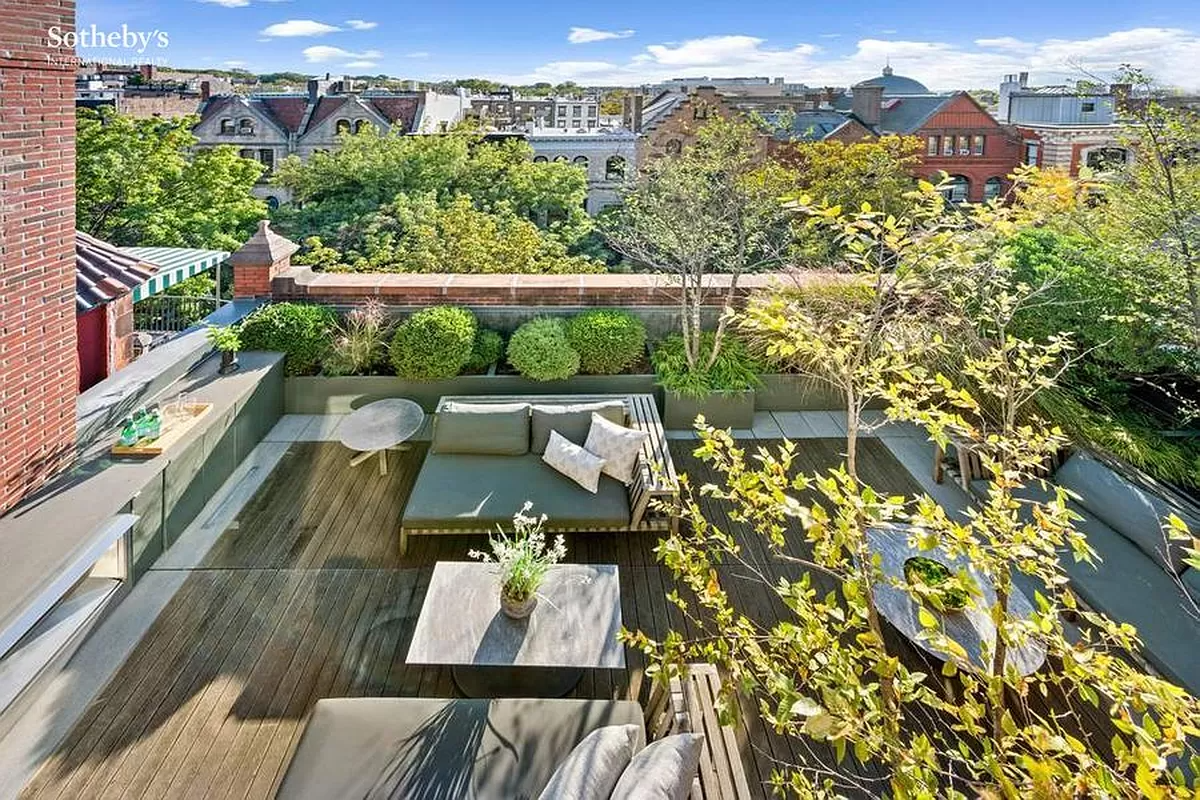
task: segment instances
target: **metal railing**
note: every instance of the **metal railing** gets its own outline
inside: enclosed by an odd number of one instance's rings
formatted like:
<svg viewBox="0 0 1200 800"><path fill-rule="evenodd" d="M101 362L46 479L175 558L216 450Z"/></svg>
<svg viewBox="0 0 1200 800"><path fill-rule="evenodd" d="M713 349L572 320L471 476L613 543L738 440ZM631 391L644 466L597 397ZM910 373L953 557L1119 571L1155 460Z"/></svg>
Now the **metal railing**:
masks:
<svg viewBox="0 0 1200 800"><path fill-rule="evenodd" d="M134 304L134 320L135 348L145 351L166 341L196 324L230 301L211 296L156 295L144 299Z"/></svg>

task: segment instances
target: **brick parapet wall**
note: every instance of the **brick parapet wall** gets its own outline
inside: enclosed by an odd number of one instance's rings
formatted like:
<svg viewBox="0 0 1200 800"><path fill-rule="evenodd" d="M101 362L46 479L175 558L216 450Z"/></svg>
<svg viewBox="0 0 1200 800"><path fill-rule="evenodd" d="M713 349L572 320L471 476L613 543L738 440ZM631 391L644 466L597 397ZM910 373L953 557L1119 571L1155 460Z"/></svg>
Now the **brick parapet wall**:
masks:
<svg viewBox="0 0 1200 800"><path fill-rule="evenodd" d="M559 275L487 274L323 273L305 267L292 267L280 272L271 283L272 299L347 305L373 298L390 305L413 306L447 303L481 306L673 306L678 304L678 284L667 275L644 274L583 274ZM745 274L738 281L738 294L743 297L751 291L779 285L840 280L833 272ZM715 307L722 305L730 277L721 275L709 276L706 304Z"/></svg>
<svg viewBox="0 0 1200 800"><path fill-rule="evenodd" d="M74 297L74 93L75 61L72 49L51 47L48 31L55 25L63 32L74 31L74 0L4 0L0 21L0 433L0 511L5 510L68 463L73 454L75 435L77 368Z"/></svg>

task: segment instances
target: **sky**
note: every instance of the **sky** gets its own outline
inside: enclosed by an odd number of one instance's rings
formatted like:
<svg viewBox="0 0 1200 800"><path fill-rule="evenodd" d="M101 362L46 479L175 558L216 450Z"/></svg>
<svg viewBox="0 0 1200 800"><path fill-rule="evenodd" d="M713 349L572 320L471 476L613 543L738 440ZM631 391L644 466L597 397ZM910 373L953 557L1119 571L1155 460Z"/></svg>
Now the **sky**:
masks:
<svg viewBox="0 0 1200 800"><path fill-rule="evenodd" d="M888 61L897 74L914 77L933 89L995 88L1005 73L1028 71L1035 86L1094 75L1106 79L1124 61L1148 69L1161 84L1200 90L1200 0L1151 0L1117 5L1106 0L1064 0L1027 4L930 0L832 2L807 0L657 0L608 0L602 3L447 0L420 3L368 0L78 0L77 24L87 46L93 33L142 33L145 44L79 48L80 56L203 69L242 68L258 73L285 70L317 74L381 74L423 80L481 77L512 83L575 81L587 85L636 85L674 77L780 76L813 86L847 85L875 76Z"/></svg>

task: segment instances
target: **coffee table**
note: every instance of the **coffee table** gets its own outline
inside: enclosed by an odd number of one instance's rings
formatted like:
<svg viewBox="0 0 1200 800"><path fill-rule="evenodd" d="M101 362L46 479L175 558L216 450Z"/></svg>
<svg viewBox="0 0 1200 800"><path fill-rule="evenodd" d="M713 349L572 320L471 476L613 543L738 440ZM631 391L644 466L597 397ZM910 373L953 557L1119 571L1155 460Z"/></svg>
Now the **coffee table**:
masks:
<svg viewBox="0 0 1200 800"><path fill-rule="evenodd" d="M419 430L424 420L424 411L417 403L400 397L372 402L352 412L337 428L339 440L348 448L360 452L349 461L353 468L377 453L379 457L379 474L387 475L387 462L386 453L388 449L403 449L400 445Z"/></svg>
<svg viewBox="0 0 1200 800"><path fill-rule="evenodd" d="M965 559L952 558L940 549L919 550L909 546L906 525L888 527L868 530L867 541L869 552L880 557L880 568L886 577L904 580L904 563L909 557L920 556L940 562L952 570L967 569L979 587L981 596L973 599L973 604L961 611L945 613L930 609L940 621L944 633L964 648L970 662L959 666L982 673L987 669L982 656L984 643L994 647L996 629L989 612L996 599L996 592L990 581L975 571ZM885 582L874 584L875 599L880 613L906 637L922 649L944 662L951 655L932 646L921 634L924 628L919 619L919 605L903 590ZM1006 664L1014 668L1022 675L1029 675L1041 668L1046 656L1045 649L1035 641L1028 641L1017 647L1009 648L1006 654ZM1014 585L1008 606L1011 614L1026 618L1033 613L1033 607L1022 591Z"/></svg>
<svg viewBox="0 0 1200 800"><path fill-rule="evenodd" d="M495 565L475 562L440 562L436 563L405 661L415 665L449 665L459 690L468 697L561 697L572 690L587 668L620 669L625 667L624 646L616 639L621 627L618 566L566 564L551 567L539 592L538 605L527 619L515 620L505 615L499 607L499 585Z"/></svg>

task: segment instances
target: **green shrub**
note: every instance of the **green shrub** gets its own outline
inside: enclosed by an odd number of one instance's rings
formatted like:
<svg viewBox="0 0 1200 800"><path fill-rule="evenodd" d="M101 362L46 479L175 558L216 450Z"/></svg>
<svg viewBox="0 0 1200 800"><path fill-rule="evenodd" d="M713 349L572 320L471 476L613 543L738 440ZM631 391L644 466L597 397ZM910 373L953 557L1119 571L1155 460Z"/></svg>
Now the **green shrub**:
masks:
<svg viewBox="0 0 1200 800"><path fill-rule="evenodd" d="M412 315L397 328L391 344L390 358L398 376L414 380L433 380L450 378L459 374L471 356L474 345L477 325L474 315L467 309L454 306L437 306L422 310Z"/></svg>
<svg viewBox="0 0 1200 800"><path fill-rule="evenodd" d="M638 361L644 350L646 338L645 326L639 318L627 312L614 310L595 310L580 314L570 319L567 324L567 334L570 345L580 354L580 371L589 374L615 374L621 372Z"/></svg>
<svg viewBox="0 0 1200 800"><path fill-rule="evenodd" d="M261 350L285 353L285 375L305 375L314 374L329 349L337 324L337 317L334 311L326 306L294 303L279 303L266 306L252 313L240 325L240 337L243 350Z"/></svg>
<svg viewBox="0 0 1200 800"><path fill-rule="evenodd" d="M575 375L579 371L580 359L579 354L570 344L567 337L565 324L562 319L542 317L526 322L514 333L508 345L507 354L509 363L525 377L538 381L563 380Z"/></svg>
<svg viewBox="0 0 1200 800"><path fill-rule="evenodd" d="M716 360L710 369L689 369L682 335L675 334L657 343L652 352L652 360L659 383L666 389L685 396L702 397L717 391L738 391L751 389L759 385L760 363L749 354L744 342L726 332ZM706 332L701 336L699 364L705 364L713 349L714 333Z"/></svg>
<svg viewBox="0 0 1200 800"><path fill-rule="evenodd" d="M504 341L502 335L497 331L491 329L479 328L476 334L473 349L465 368L469 370L482 370L501 360L504 354Z"/></svg>

